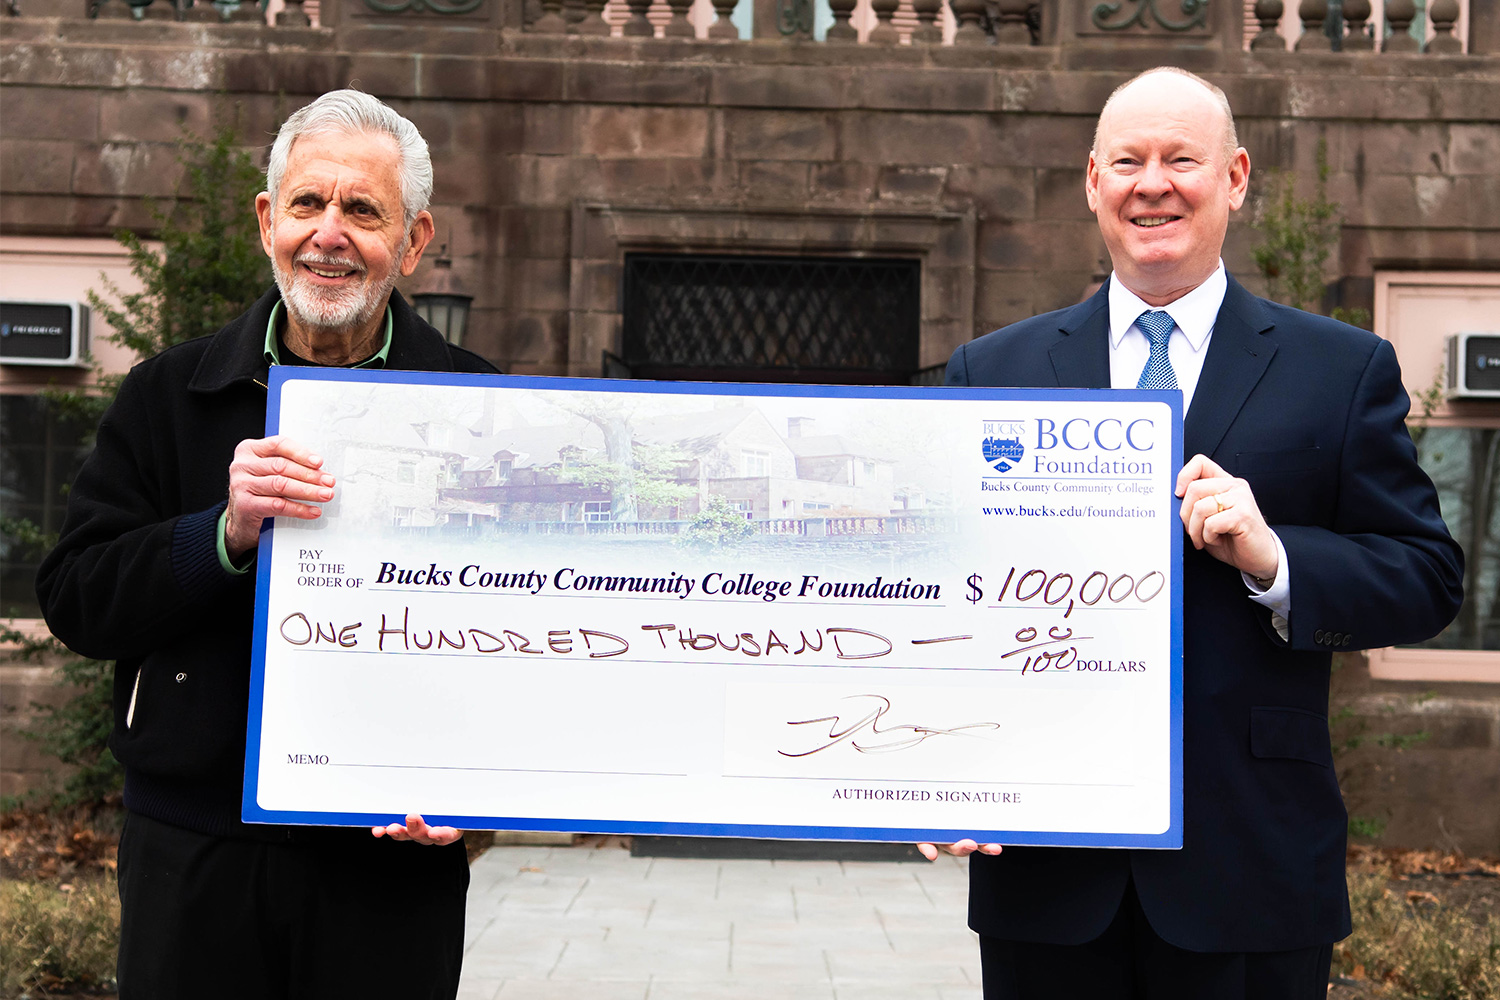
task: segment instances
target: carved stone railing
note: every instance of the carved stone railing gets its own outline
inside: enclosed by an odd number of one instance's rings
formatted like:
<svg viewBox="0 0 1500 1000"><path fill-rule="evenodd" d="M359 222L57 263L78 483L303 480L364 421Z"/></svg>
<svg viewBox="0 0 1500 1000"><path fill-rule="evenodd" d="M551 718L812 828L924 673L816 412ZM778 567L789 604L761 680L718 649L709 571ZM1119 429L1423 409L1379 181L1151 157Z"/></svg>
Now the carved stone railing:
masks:
<svg viewBox="0 0 1500 1000"><path fill-rule="evenodd" d="M1410 0L1242 0L1233 7L1204 0L827 0L832 22L823 34L829 44L1025 47L1157 38L1193 44L1222 36L1253 51L1459 54L1467 51L1468 0L1427 0L1425 12ZM343 24L367 23L506 28L531 34L695 40L708 43L738 41L741 33L731 20L739 0L343 0L328 16ZM87 17L191 21L262 22L275 26L304 27L320 25L320 0L76 0ZM814 39L815 0L751 0L755 35L807 41ZM5 0L10 16L24 15L46 0Z"/></svg>
<svg viewBox="0 0 1500 1000"><path fill-rule="evenodd" d="M827 42L881 45L1036 45L1043 0L828 0L833 22L826 32ZM740 32L731 21L738 0L511 0L528 12L523 26L527 33L631 38L642 37L693 39L712 42L740 40ZM87 17L189 21L264 22L282 26L306 26L319 24L317 0L80 0ZM426 23L469 20L500 0L339 0L348 5L340 18L351 23L355 17L419 17ZM815 0L754 0L766 9L757 13L756 34L806 40L814 38ZM6 0L12 15L27 13L28 0Z"/></svg>
<svg viewBox="0 0 1500 1000"><path fill-rule="evenodd" d="M164 18L179 21L218 22L260 22L283 27L309 27L316 23L318 0L195 0L86 0L85 15L90 18L117 17L139 20ZM14 17L24 12L25 0L6 0ZM380 0L368 0L392 9L409 6L410 2L423 3L431 0L411 0L407 3L391 3ZM457 2L477 6L486 0L457 0Z"/></svg>
<svg viewBox="0 0 1500 1000"><path fill-rule="evenodd" d="M958 520L951 515L899 515L754 519L749 522L755 535L814 537L857 535L909 535L950 534L958 531ZM497 520L472 525L462 524L402 528L403 532L413 535L441 535L446 537L483 538L501 535L609 535L627 536L676 535L685 533L694 522L683 520L600 521L503 521Z"/></svg>
<svg viewBox="0 0 1500 1000"><path fill-rule="evenodd" d="M1344 0L1331 30L1329 0L1301 0L1294 12L1287 9L1284 0L1255 0L1253 14L1257 29L1247 35L1247 47L1253 51L1284 51L1289 47L1298 52L1401 53L1424 53L1436 55L1459 55L1468 49L1457 28L1467 20L1467 0L1429 0L1425 13L1427 29L1425 43L1413 35L1411 28L1419 13L1413 0L1385 0L1378 10L1369 0Z"/></svg>
<svg viewBox="0 0 1500 1000"><path fill-rule="evenodd" d="M1042 0L828 0L832 20L824 37L831 44L910 45L1036 45ZM573 17L567 16L567 0L538 0L538 15L524 26L528 33L697 39L703 41L738 41L741 34L731 20L737 0L592 0L580 1ZM765 9L756 11L755 34L804 41L814 39L815 0L757 0Z"/></svg>

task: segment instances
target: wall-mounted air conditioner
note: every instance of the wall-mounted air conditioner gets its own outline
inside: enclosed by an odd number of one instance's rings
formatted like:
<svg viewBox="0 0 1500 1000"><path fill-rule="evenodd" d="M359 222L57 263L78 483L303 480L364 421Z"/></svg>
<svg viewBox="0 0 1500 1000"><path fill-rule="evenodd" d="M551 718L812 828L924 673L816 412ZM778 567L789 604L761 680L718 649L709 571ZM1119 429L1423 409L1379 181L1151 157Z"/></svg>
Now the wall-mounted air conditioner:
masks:
<svg viewBox="0 0 1500 1000"><path fill-rule="evenodd" d="M87 365L89 312L87 305L75 302L10 301L0 301L0 364L42 366L82 366Z"/></svg>

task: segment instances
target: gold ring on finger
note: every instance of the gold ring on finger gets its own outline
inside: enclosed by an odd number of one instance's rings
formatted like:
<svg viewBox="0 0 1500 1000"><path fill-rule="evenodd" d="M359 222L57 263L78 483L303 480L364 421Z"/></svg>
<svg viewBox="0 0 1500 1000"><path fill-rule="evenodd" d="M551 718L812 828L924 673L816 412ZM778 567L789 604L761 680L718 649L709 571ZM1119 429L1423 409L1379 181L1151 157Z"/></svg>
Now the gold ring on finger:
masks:
<svg viewBox="0 0 1500 1000"><path fill-rule="evenodd" d="M1214 495L1214 499L1216 503L1217 507L1216 513L1221 513L1228 508L1223 502L1220 495Z"/></svg>

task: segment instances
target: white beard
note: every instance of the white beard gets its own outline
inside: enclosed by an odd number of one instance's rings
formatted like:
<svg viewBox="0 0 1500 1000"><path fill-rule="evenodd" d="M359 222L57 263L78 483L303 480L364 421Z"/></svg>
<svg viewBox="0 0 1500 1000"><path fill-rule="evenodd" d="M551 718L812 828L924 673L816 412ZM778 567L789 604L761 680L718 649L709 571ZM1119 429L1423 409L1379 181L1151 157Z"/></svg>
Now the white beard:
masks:
<svg viewBox="0 0 1500 1000"><path fill-rule="evenodd" d="M297 254L294 260L312 264L354 269L366 279L358 285L341 289L328 289L300 279L295 271L287 272L273 259L274 278L289 312L299 325L329 331L353 331L363 327L386 302L400 271L395 267L379 286L370 284L367 270L350 260L311 253ZM404 239L396 252L395 260L399 261L404 254L408 240Z"/></svg>

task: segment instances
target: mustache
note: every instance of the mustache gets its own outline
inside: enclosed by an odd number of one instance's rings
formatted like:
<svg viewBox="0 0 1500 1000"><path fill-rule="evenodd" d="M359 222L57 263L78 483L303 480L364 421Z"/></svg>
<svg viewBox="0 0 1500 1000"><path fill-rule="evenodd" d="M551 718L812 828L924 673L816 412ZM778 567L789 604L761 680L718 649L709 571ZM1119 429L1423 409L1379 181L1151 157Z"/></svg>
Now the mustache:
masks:
<svg viewBox="0 0 1500 1000"><path fill-rule="evenodd" d="M357 261L340 258L330 255L309 252L297 255L293 260L294 264L312 265L350 270L357 273L364 273L367 269Z"/></svg>

